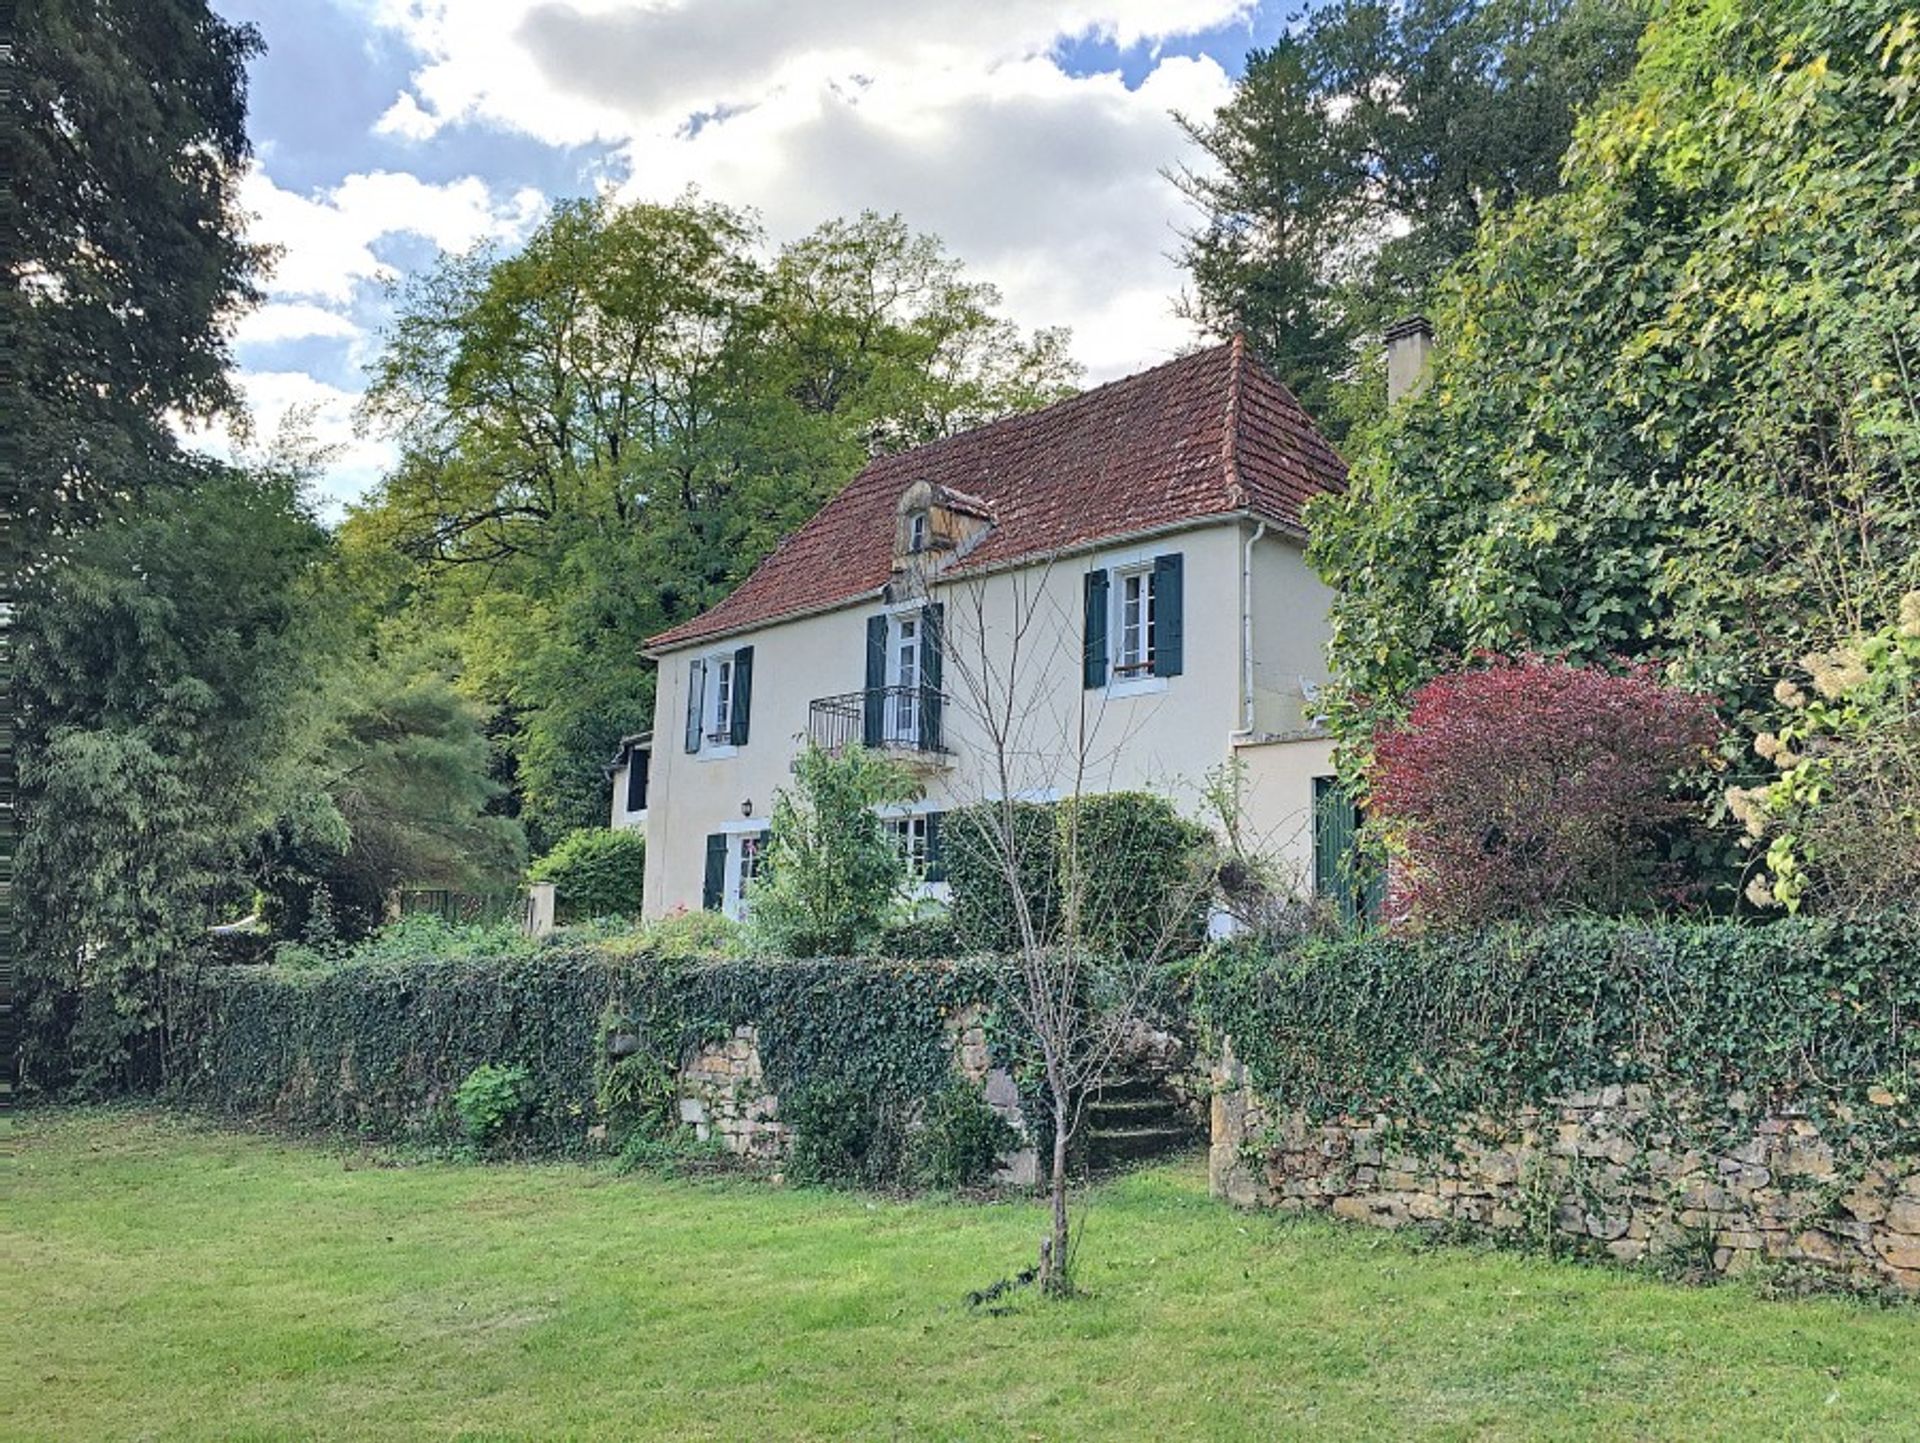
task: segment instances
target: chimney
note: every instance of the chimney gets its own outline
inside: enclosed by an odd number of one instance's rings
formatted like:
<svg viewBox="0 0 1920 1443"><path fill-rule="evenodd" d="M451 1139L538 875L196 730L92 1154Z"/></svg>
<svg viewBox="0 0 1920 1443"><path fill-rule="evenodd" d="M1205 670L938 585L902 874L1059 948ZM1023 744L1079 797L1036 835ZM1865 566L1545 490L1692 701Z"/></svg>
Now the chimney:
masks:
<svg viewBox="0 0 1920 1443"><path fill-rule="evenodd" d="M1425 316L1414 315L1393 323L1385 331L1387 362L1387 400L1390 407L1406 396L1418 390L1424 381L1433 340L1433 327Z"/></svg>

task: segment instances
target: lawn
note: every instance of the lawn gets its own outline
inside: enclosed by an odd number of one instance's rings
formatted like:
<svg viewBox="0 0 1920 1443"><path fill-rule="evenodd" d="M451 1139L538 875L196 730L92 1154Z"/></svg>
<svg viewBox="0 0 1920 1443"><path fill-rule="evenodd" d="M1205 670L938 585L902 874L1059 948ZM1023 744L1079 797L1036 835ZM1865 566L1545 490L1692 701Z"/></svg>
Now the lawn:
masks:
<svg viewBox="0 0 1920 1443"><path fill-rule="evenodd" d="M1008 1317L970 1313L963 1295L1023 1264L1042 1228L1031 1204L906 1203L747 1182L622 1177L590 1166L381 1165L371 1157L210 1128L156 1112L38 1112L11 1123L0 1226L7 1266L0 1365L0 1434L8 1438L353 1437L1499 1438L1920 1437L1920 1307L1882 1308L1830 1300L1770 1303L1740 1284L1696 1291L1616 1272L1467 1249L1431 1249L1379 1232L1237 1213L1209 1201L1197 1162L1137 1175L1100 1188L1086 1215L1083 1300L1053 1305L1023 1296Z"/></svg>

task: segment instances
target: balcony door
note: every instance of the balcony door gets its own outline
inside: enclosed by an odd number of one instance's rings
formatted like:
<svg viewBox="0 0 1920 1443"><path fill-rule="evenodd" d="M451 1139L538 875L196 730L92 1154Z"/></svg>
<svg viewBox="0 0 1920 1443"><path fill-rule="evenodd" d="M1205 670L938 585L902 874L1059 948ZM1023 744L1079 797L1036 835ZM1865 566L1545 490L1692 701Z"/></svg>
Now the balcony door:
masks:
<svg viewBox="0 0 1920 1443"><path fill-rule="evenodd" d="M885 742L894 746L917 748L920 743L920 689L922 685L922 622L918 613L903 613L891 619L887 685L889 689L886 710Z"/></svg>

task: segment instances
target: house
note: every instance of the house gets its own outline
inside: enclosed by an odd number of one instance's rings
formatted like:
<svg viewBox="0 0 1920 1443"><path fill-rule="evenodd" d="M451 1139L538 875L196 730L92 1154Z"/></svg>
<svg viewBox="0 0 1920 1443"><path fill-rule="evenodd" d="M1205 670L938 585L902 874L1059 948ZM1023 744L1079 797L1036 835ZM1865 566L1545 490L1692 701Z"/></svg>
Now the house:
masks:
<svg viewBox="0 0 1920 1443"><path fill-rule="evenodd" d="M1351 843L1351 812L1316 830L1316 798L1332 798L1330 746L1314 712L1328 634L1329 594L1304 561L1304 507L1314 495L1344 486L1345 466L1292 396L1236 339L1038 410L873 462L715 607L647 642L659 669L653 736L628 739L616 761L615 823L643 812L648 836L645 914L704 907L742 913L775 793L790 782L792 758L808 738L831 749L856 741L890 751L919 776L924 797L892 818L905 848L937 891L943 813L1006 792L1038 799L1122 789L1155 789L1197 814L1206 777L1233 758L1243 763L1245 820L1307 882L1332 883L1334 851Z"/></svg>

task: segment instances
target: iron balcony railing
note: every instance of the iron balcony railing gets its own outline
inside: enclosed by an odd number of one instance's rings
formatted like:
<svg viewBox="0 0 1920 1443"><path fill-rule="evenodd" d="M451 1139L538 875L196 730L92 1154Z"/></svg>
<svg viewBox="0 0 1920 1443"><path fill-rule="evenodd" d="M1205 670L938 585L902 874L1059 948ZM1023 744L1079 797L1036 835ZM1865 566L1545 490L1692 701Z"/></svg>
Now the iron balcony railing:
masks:
<svg viewBox="0 0 1920 1443"><path fill-rule="evenodd" d="M925 686L892 686L862 690L813 700L810 705L809 736L818 747L837 754L856 741L871 749L930 754L944 753L943 726L946 697L936 688Z"/></svg>

